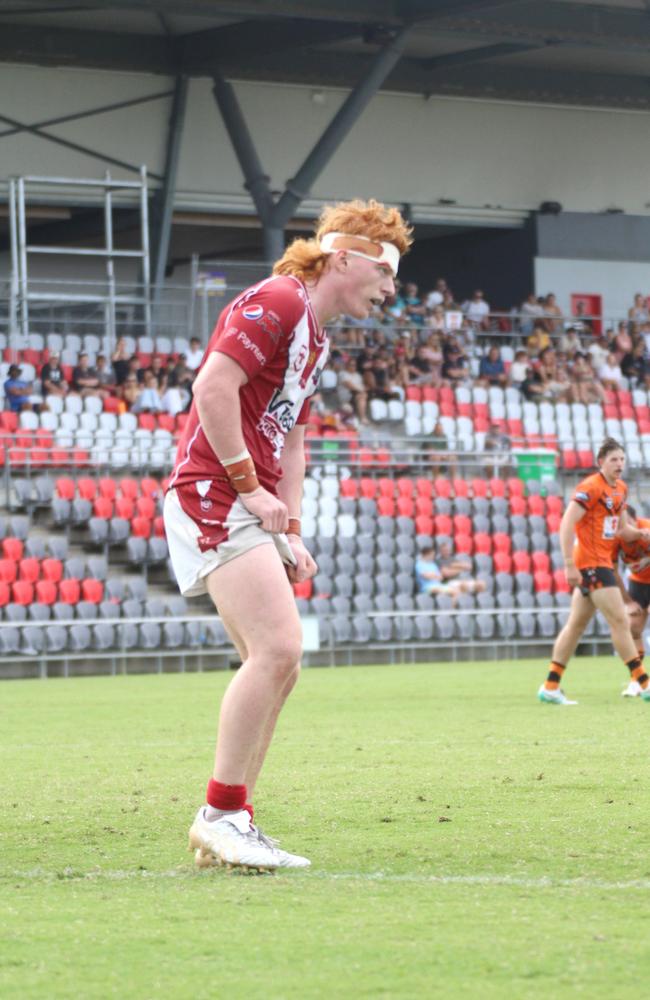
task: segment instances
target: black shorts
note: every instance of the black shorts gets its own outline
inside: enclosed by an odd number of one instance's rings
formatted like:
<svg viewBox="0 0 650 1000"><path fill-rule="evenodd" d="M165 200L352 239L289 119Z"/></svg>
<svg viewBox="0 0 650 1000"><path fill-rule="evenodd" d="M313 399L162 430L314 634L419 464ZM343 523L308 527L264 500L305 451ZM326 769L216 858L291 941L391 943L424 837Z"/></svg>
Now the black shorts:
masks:
<svg viewBox="0 0 650 1000"><path fill-rule="evenodd" d="M588 597L593 591L604 588L617 587L617 584L613 569L608 567L588 567L580 570L582 581L580 586L580 590L583 596Z"/></svg>
<svg viewBox="0 0 650 1000"><path fill-rule="evenodd" d="M647 610L650 604L650 584L646 584L631 579L628 584L628 592L630 596L639 606L645 610Z"/></svg>

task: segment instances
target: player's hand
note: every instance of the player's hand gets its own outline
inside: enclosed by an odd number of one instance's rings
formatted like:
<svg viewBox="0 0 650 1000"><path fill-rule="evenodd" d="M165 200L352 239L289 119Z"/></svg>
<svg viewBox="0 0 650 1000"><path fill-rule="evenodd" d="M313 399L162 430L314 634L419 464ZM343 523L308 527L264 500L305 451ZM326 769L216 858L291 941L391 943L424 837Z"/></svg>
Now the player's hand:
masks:
<svg viewBox="0 0 650 1000"><path fill-rule="evenodd" d="M316 575L318 568L316 563L298 535L289 534L287 537L290 547L296 560L296 566L287 565L287 574L291 583L299 583L312 578Z"/></svg>
<svg viewBox="0 0 650 1000"><path fill-rule="evenodd" d="M563 568L568 586L572 588L580 585L582 581L582 577L580 571L573 565L568 565Z"/></svg>
<svg viewBox="0 0 650 1000"><path fill-rule="evenodd" d="M635 573L639 572L647 567L650 563L650 558L644 557L629 566L630 570Z"/></svg>
<svg viewBox="0 0 650 1000"><path fill-rule="evenodd" d="M273 533L286 532L288 525L288 508L281 500L260 486L252 492L239 494L240 499L248 511L259 518L263 530Z"/></svg>

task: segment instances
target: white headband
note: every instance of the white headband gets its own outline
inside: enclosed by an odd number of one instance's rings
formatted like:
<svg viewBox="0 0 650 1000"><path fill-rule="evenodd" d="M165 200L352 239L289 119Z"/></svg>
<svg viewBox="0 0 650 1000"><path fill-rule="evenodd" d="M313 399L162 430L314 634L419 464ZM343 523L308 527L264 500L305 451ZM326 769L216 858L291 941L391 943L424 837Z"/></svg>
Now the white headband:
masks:
<svg viewBox="0 0 650 1000"><path fill-rule="evenodd" d="M365 236L348 234L339 232L327 232L320 241L320 249L325 253L334 253L341 250L379 264L387 264L391 269L393 276L397 275L400 256L399 250L394 244L384 241L375 241ZM360 246L359 241L363 241Z"/></svg>

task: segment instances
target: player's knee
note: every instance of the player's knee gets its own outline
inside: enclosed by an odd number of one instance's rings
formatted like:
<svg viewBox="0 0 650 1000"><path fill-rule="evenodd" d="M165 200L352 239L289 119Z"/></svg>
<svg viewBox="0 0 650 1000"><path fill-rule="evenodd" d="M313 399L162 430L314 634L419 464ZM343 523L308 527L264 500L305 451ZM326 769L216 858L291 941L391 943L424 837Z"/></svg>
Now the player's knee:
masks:
<svg viewBox="0 0 650 1000"><path fill-rule="evenodd" d="M290 635L276 635L265 650L265 659L272 670L285 680L289 680L294 673L299 669L302 647L301 635L298 633Z"/></svg>

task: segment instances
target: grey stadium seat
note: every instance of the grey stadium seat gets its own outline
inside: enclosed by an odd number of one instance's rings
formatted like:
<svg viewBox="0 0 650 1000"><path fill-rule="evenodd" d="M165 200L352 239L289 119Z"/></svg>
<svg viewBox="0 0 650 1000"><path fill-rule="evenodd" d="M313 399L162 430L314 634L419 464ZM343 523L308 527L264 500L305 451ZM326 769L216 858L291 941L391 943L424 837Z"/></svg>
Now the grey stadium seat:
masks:
<svg viewBox="0 0 650 1000"><path fill-rule="evenodd" d="M69 647L71 651L84 651L90 648L91 644L92 636L90 628L86 624L75 623L69 627Z"/></svg>
<svg viewBox="0 0 650 1000"><path fill-rule="evenodd" d="M159 624L152 622L145 622L140 624L139 629L139 645L145 649L156 649L160 648L161 642L161 628Z"/></svg>
<svg viewBox="0 0 650 1000"><path fill-rule="evenodd" d="M333 618L331 622L331 626L335 643L345 643L351 641L352 633L350 621L347 617L338 615Z"/></svg>
<svg viewBox="0 0 650 1000"><path fill-rule="evenodd" d="M0 655L5 655L19 652L21 645L21 639L20 630L16 627L7 627L0 628Z"/></svg>
<svg viewBox="0 0 650 1000"><path fill-rule="evenodd" d="M372 623L370 619L364 615L356 614L352 620L352 638L355 643L367 643L371 640L372 634Z"/></svg>
<svg viewBox="0 0 650 1000"><path fill-rule="evenodd" d="M21 644L20 648L23 653L29 655L37 655L44 651L45 645L45 629L34 626L27 625L22 628L20 632Z"/></svg>
<svg viewBox="0 0 650 1000"><path fill-rule="evenodd" d="M185 641L185 630L181 622L165 622L163 625L163 640L165 648L172 649L178 648L184 645Z"/></svg>
<svg viewBox="0 0 650 1000"><path fill-rule="evenodd" d="M92 642L94 650L104 651L113 648L116 644L116 639L117 635L115 626L107 622L102 622L92 626Z"/></svg>
<svg viewBox="0 0 650 1000"><path fill-rule="evenodd" d="M125 583L126 593L128 597L136 600L143 601L147 599L148 593L147 582L145 578L141 576L132 577L126 578Z"/></svg>
<svg viewBox="0 0 650 1000"><path fill-rule="evenodd" d="M66 628L59 624L53 624L45 627L45 639L47 652L52 653L56 653L61 652L66 649L68 640L68 634Z"/></svg>
<svg viewBox="0 0 650 1000"><path fill-rule="evenodd" d="M448 641L454 636L454 618L451 616L443 614L438 614L434 620L434 625L436 636L439 640Z"/></svg>

